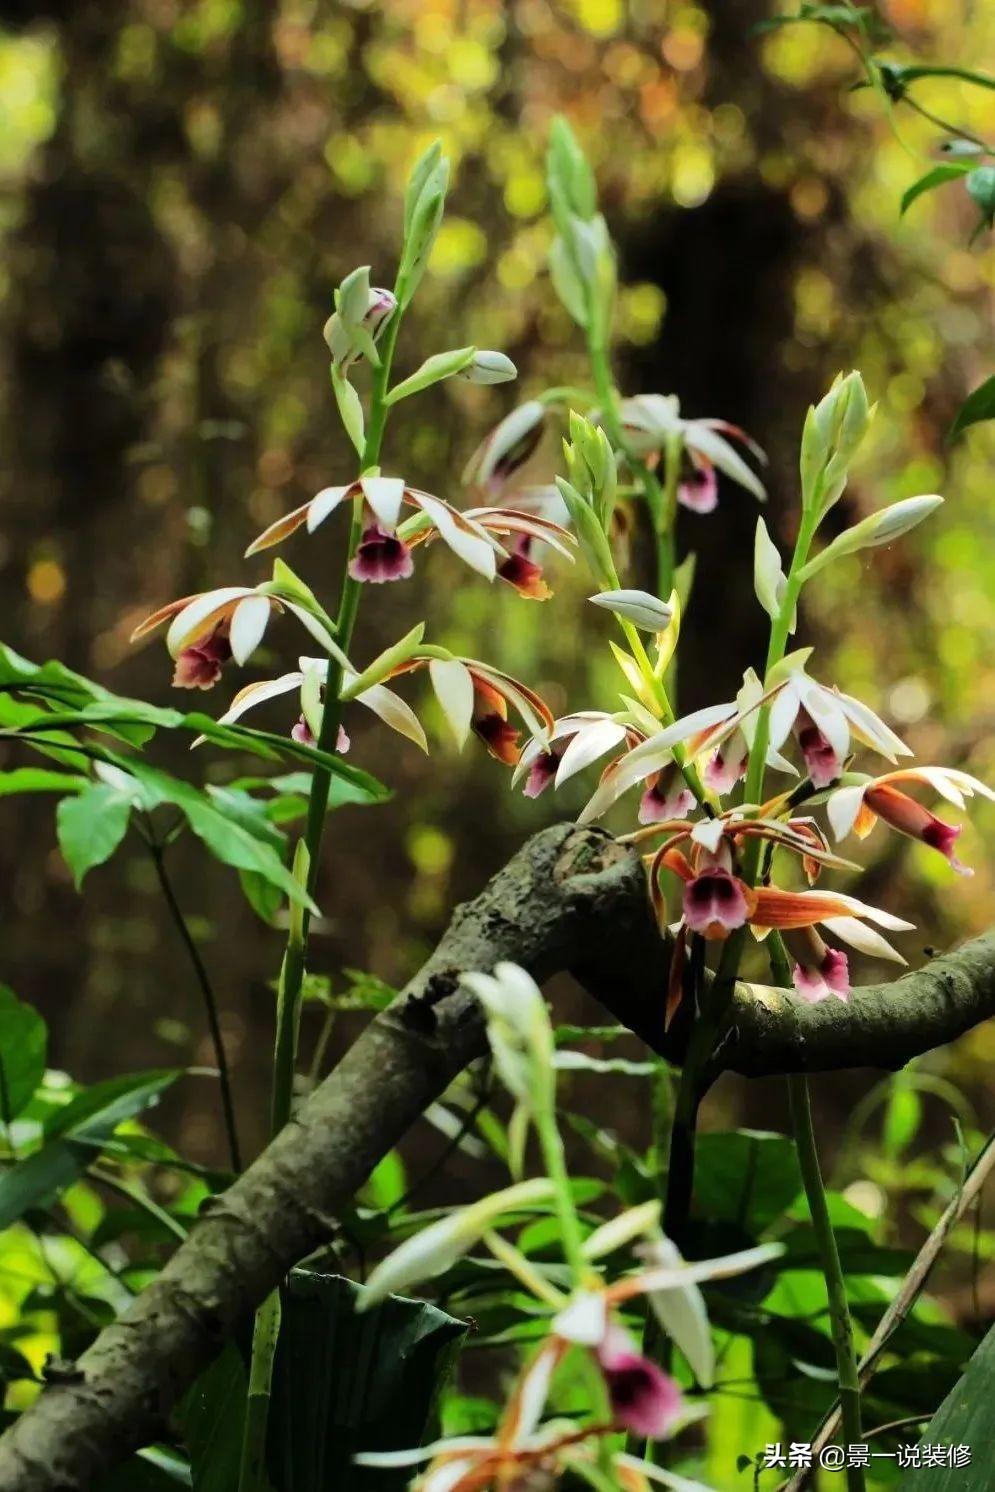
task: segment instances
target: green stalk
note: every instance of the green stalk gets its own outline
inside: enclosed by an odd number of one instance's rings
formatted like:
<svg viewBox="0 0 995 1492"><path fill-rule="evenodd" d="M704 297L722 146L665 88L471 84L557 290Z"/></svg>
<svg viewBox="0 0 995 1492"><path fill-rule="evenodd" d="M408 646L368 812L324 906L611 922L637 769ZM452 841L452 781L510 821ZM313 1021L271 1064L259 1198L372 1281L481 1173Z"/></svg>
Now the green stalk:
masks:
<svg viewBox="0 0 995 1492"><path fill-rule="evenodd" d="M704 1074L727 1019L746 938L746 927L738 929L726 940L707 1002L693 1028L684 1059L675 1109L665 1211L665 1229L670 1236L680 1235L686 1227L692 1197L695 1135ZM765 670L765 681L784 656L802 585L802 574L818 522L817 503L812 502L804 512L780 608L772 623ZM770 707L766 704L759 712L754 740L750 754L745 790L745 802L757 805L762 799L769 734ZM755 837L747 842L743 855L742 878L748 885L755 885L763 842Z"/></svg>
<svg viewBox="0 0 995 1492"><path fill-rule="evenodd" d="M828 1208L813 1128L808 1082L805 1074L792 1074L787 1079L795 1144L827 1289L833 1343L835 1351L844 1436L846 1444L862 1443L860 1382L844 1276ZM864 1470L858 1466L848 1466L847 1471L847 1492L865 1492Z"/></svg>
<svg viewBox="0 0 995 1492"><path fill-rule="evenodd" d="M789 1075L787 1079L793 1136L827 1291L845 1443L858 1444L863 1441L859 1372L844 1275L828 1208L827 1197L816 1146L807 1075L802 1073ZM780 933L773 931L769 938L769 959L773 980L778 987L789 988L791 984L789 964ZM847 1470L847 1492L866 1492L863 1468L850 1466Z"/></svg>
<svg viewBox="0 0 995 1492"><path fill-rule="evenodd" d="M590 1271L583 1255L583 1236L572 1193L562 1140L553 1107L544 1107L535 1112L534 1121L547 1173L555 1188L555 1202L565 1256L577 1283Z"/></svg>
<svg viewBox="0 0 995 1492"><path fill-rule="evenodd" d="M289 933L279 981L271 1104L271 1136L277 1135L290 1118L297 1051L302 987L306 965L310 920L308 908L296 904L291 907ZM274 1291L256 1312L238 1492L269 1492L265 1455L273 1367L280 1327L280 1291ZM332 775L328 768L319 764L313 774L304 835L295 858L295 873L312 898L316 889L320 865L320 854ZM363 472L378 464L388 410L386 394L402 311L399 306L384 335L380 366L375 370L371 390L370 413L361 460ZM362 587L348 572L362 533L363 499L354 500L345 568L336 620L336 640L345 654L351 643ZM342 664L330 658L317 746L323 751L334 751L342 715Z"/></svg>

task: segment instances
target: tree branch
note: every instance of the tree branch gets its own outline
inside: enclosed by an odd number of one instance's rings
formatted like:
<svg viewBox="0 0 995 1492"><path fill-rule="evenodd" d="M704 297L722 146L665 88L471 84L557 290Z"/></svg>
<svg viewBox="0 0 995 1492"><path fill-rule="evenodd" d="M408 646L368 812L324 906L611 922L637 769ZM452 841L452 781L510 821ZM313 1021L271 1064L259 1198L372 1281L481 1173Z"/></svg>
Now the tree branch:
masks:
<svg viewBox="0 0 995 1492"><path fill-rule="evenodd" d="M480 1011L460 982L460 973L513 958L541 980L568 969L619 1019L672 1060L680 1056L662 1036L668 950L652 922L639 858L599 830L560 825L533 837L473 902L458 908L438 947L390 1008L373 1020L347 1054L262 1155L206 1212L159 1276L79 1360L77 1380L50 1385L0 1440L0 1486L8 1492L81 1492L131 1451L161 1434L172 1405L237 1327L295 1263L328 1237L334 1209L360 1186L383 1155L467 1064L486 1050ZM893 984L864 989L846 1006L834 1001L813 1007L762 986L739 986L733 1025L719 1065L751 1076L867 1065L895 1069L917 1053L952 1039L995 1011L995 935L989 935Z"/></svg>

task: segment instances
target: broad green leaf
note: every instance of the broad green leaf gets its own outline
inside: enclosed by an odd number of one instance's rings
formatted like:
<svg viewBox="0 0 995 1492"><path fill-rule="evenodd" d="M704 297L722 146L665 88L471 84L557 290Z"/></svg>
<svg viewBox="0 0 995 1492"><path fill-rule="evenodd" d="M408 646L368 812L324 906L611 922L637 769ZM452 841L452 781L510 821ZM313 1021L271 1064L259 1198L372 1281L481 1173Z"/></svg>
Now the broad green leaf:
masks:
<svg viewBox="0 0 995 1492"><path fill-rule="evenodd" d="M962 405L951 427L948 437L951 441L972 425L995 418L995 375L976 388Z"/></svg>
<svg viewBox="0 0 995 1492"><path fill-rule="evenodd" d="M783 1214L803 1187L793 1143L784 1135L749 1130L740 1130L726 1133L707 1133L699 1136L695 1173L695 1195L701 1214L710 1220L736 1223L752 1235L758 1234Z"/></svg>
<svg viewBox="0 0 995 1492"><path fill-rule="evenodd" d="M184 814L191 829L207 846L216 858L238 870L257 873L295 901L314 908L314 904L294 879L276 849L227 814L206 793L137 758L116 758L117 764L133 774L150 800L158 804L172 804Z"/></svg>
<svg viewBox="0 0 995 1492"><path fill-rule="evenodd" d="M200 1376L186 1394L180 1406L179 1417L184 1442L190 1457L194 1492L237 1492L246 1396L248 1385L245 1363L236 1345L230 1341L218 1357Z"/></svg>
<svg viewBox="0 0 995 1492"><path fill-rule="evenodd" d="M109 860L126 834L132 809L132 799L118 787L103 782L88 787L77 795L64 797L58 805L56 816L57 832L60 848L79 889L88 870Z"/></svg>
<svg viewBox="0 0 995 1492"><path fill-rule="evenodd" d="M268 1453L270 1476L275 1488L309 1492L402 1492L412 1478L410 1468L374 1469L353 1466L356 1452L402 1449L423 1443L434 1416L438 1392L448 1375L455 1351L467 1325L430 1304L390 1297L370 1312L356 1314L357 1287L343 1277L295 1268L283 1292L282 1326L275 1367Z"/></svg>
<svg viewBox="0 0 995 1492"><path fill-rule="evenodd" d="M0 1174L0 1231L12 1225L30 1208L44 1204L72 1184L97 1157L117 1125L155 1104L163 1091L181 1075L182 1069L154 1070L113 1079L83 1091L66 1106L54 1112L45 1129L45 1140L41 1148Z"/></svg>
<svg viewBox="0 0 995 1492"><path fill-rule="evenodd" d="M900 1483L901 1492L987 1492L991 1486L992 1400L995 1393L995 1328L991 1328L974 1354L963 1376L941 1404L922 1435L922 1445L950 1447L969 1446L972 1452L969 1465L923 1466L909 1471Z"/></svg>
<svg viewBox="0 0 995 1492"><path fill-rule="evenodd" d="M30 1100L44 1077L47 1039L47 1032L44 1020L32 1007L20 1001L7 985L0 985L0 1121L6 1123L17 1116Z"/></svg>
<svg viewBox="0 0 995 1492"><path fill-rule="evenodd" d="M907 189L902 196L900 210L903 215L916 200L924 194L965 175L972 169L968 163L949 162L938 165L922 176Z"/></svg>
<svg viewBox="0 0 995 1492"><path fill-rule="evenodd" d="M838 1227L834 1230L843 1270L849 1276L864 1275L903 1276L914 1261L912 1255L908 1250L878 1245L861 1230L848 1227ZM820 1266L820 1249L814 1230L809 1224L792 1227L782 1238L786 1251L778 1263L781 1270L818 1270Z"/></svg>

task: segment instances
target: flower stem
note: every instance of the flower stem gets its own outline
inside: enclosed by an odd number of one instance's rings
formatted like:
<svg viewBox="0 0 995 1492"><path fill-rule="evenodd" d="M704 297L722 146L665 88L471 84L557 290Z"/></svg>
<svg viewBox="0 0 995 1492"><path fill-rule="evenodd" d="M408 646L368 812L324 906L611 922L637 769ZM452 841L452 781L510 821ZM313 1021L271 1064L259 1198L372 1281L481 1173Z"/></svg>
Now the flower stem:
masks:
<svg viewBox="0 0 995 1492"><path fill-rule="evenodd" d="M554 1108L541 1108L535 1113L534 1120L546 1170L555 1190L555 1202L565 1256L577 1284L589 1271L582 1251L583 1237L570 1183L562 1140L556 1119Z"/></svg>
<svg viewBox="0 0 995 1492"><path fill-rule="evenodd" d="M234 1108L231 1080L216 997L207 969L176 896L164 862L163 846L152 838L145 836L162 894L175 927L187 953L202 995L218 1073L222 1112L232 1169L237 1174L242 1170L242 1164Z"/></svg>
<svg viewBox="0 0 995 1492"><path fill-rule="evenodd" d="M858 1445L862 1441L860 1384L845 1282L836 1241L830 1218L814 1134L807 1076L795 1073L787 1078L795 1144L827 1289L845 1442ZM847 1492L865 1492L863 1468L850 1465L847 1469Z"/></svg>
<svg viewBox="0 0 995 1492"><path fill-rule="evenodd" d="M695 1134L704 1073L725 1026L746 941L746 926L735 930L725 942L706 1005L698 1014L684 1057L672 1132L664 1224L667 1235L678 1238L686 1227L692 1200ZM802 574L819 518L814 504L803 516L778 614L772 623L765 669L765 684L772 670L784 657L803 583ZM765 769L770 736L770 706L760 708L746 777L745 802L758 805L763 799ZM757 837L749 840L743 853L742 878L749 886L755 884L764 843Z"/></svg>
<svg viewBox="0 0 995 1492"><path fill-rule="evenodd" d="M275 1136L290 1118L299 1026L301 992L306 965L310 920L308 907L292 907L289 934L280 975L271 1105L271 1134ZM268 1492L265 1453L272 1375L280 1324L279 1291L273 1292L256 1312L238 1492ZM320 763L313 772L304 836L295 859L295 870L312 899L319 878L321 846L332 777L330 769ZM380 364L373 375L369 416L361 462L363 472L378 464L388 410L386 395L402 310L398 308L388 325L381 345ZM362 586L348 572L362 534L363 499L354 500L345 569L336 619L336 642L347 653L352 638ZM342 665L332 657L328 664L318 746L322 751L335 751L342 714Z"/></svg>

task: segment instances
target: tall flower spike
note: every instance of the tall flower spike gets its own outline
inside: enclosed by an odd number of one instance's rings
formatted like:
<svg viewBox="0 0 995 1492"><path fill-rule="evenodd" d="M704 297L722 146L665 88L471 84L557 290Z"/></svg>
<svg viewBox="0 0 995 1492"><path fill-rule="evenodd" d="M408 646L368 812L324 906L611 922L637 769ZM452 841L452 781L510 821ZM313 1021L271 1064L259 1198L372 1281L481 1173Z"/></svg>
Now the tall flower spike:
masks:
<svg viewBox="0 0 995 1492"><path fill-rule="evenodd" d="M180 598L155 611L134 629L130 641L140 641L168 621L167 649L176 662L173 684L182 688L211 688L220 678L225 663L230 659L243 666L262 640L272 615L287 611L296 617L314 639L334 656L339 650L325 626L299 603L267 594L263 587L224 587L191 596Z"/></svg>
<svg viewBox="0 0 995 1492"><path fill-rule="evenodd" d="M506 550L483 527L441 499L405 484L401 478L365 476L346 485L325 488L309 501L271 524L246 550L247 557L277 545L305 525L312 534L336 509L357 498L362 498L366 515L361 543L351 572L356 579L381 581L405 578L412 572L408 538L397 533L402 506L407 505L418 510L424 526L433 530L466 564L491 581L496 573L498 559L507 559Z"/></svg>

